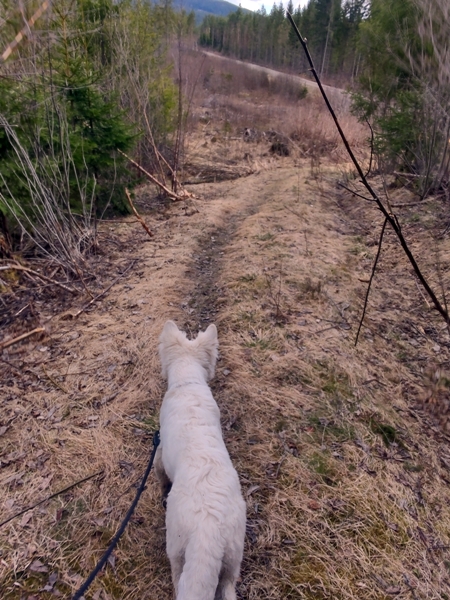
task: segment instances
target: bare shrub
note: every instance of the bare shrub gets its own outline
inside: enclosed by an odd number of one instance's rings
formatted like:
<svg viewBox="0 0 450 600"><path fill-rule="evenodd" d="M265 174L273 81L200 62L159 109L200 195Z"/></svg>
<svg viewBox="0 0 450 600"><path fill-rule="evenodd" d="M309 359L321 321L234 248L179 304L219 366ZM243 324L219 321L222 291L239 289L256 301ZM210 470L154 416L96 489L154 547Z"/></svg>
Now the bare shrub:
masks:
<svg viewBox="0 0 450 600"><path fill-rule="evenodd" d="M22 238L29 239L42 255L49 257L69 272L76 275L86 266L84 257L85 251L95 245L96 236L95 217L95 178L87 174L84 180L80 179L75 166L66 122L62 119L60 141L64 149L62 153L64 160L62 166L52 159L51 148L49 155L40 157L39 161L33 161L19 139L14 129L2 115L0 115L0 127L4 128L16 157L15 162L17 172L29 194L29 201L26 205L17 199L0 173L4 191L0 191L0 200L15 219L20 229ZM71 181L70 174L75 174L80 212L75 214L71 206Z"/></svg>
<svg viewBox="0 0 450 600"><path fill-rule="evenodd" d="M450 6L447 0L415 0L421 12L418 31L422 42L423 51L415 56L409 50L408 55L413 72L423 85L423 96L425 119L430 125L424 132L424 136L428 137L428 143L424 146L429 150L424 157L425 169L425 195L430 188L441 187L447 191L450 177Z"/></svg>

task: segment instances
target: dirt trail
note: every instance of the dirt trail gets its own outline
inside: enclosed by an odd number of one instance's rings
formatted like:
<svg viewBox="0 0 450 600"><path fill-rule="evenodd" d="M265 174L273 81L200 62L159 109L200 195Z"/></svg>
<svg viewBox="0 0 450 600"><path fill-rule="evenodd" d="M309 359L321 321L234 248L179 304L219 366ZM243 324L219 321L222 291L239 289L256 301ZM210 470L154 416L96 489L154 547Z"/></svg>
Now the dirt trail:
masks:
<svg viewBox="0 0 450 600"><path fill-rule="evenodd" d="M213 322L223 303L225 290L221 281L221 273L224 256L236 235L239 227L245 220L249 216L257 213L258 207L271 197L271 192L279 185L276 180L261 193L262 189L258 176L246 179L246 185L238 184L236 196L230 189L229 200L230 204L225 207L219 222L214 223L206 233L198 239L198 245L193 254L193 265L186 273L186 293L189 298L187 311L190 316L185 319L184 328L193 332L203 329L209 322Z"/></svg>
<svg viewBox="0 0 450 600"><path fill-rule="evenodd" d="M245 66L252 70L264 73L275 79L282 77L287 77L300 84L307 87L309 92L321 95L316 82L297 75L287 73L252 63L235 59L211 52L203 50L201 53L218 60L224 62L228 61ZM343 89L324 84L323 87L329 98L332 102L334 108L344 112L348 111L350 106L349 98Z"/></svg>
<svg viewBox="0 0 450 600"><path fill-rule="evenodd" d="M193 206L172 205L164 214L155 212L144 217L157 234L151 241L137 224L110 226L117 249L111 259L122 268L135 258L137 264L93 309L76 320L54 319L49 340L14 348L3 357L21 370L5 370L1 443L0 504L4 518L40 498L101 469L103 474L12 522L1 531L0 591L3 599L69 597L96 561L127 509L147 459L164 389L157 354L158 337L166 319L173 318L191 334L211 322L218 323L221 354L213 387L221 412L226 444L239 473L248 507L248 532L238 598L355 599L363 594L369 600L393 596L410 598L409 581L419 598L442 599L441 590L450 588L444 548L449 547L450 502L449 485L450 451L436 420L421 408L424 364L443 364L450 359L447 336L420 296L406 264L389 232L360 345L354 349L354 337L374 254L379 218L375 210L336 193L336 167L280 159L272 168L235 181L194 186L199 198ZM170 571L164 548L164 515L157 487L152 481L106 572L94 584L91 597L97 600L172 598ZM412 220L406 224L407 233L417 224Z"/></svg>

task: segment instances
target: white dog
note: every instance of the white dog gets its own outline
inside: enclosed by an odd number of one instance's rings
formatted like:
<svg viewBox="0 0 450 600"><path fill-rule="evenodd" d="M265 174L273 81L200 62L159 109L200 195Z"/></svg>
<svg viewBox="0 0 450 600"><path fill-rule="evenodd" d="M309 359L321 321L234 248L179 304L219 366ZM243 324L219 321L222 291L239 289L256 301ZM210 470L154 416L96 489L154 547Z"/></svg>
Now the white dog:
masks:
<svg viewBox="0 0 450 600"><path fill-rule="evenodd" d="M212 324L194 340L190 341L174 322L168 320L161 335L159 349L163 376L168 379L168 389L163 401L160 413L161 442L155 460L155 468L164 490L168 491L166 520L168 556L171 564L172 576L177 600L236 600L235 588L243 553L246 519L246 507L241 492L238 476L232 464L222 438L219 409L207 384L214 374L218 348L217 329Z"/></svg>

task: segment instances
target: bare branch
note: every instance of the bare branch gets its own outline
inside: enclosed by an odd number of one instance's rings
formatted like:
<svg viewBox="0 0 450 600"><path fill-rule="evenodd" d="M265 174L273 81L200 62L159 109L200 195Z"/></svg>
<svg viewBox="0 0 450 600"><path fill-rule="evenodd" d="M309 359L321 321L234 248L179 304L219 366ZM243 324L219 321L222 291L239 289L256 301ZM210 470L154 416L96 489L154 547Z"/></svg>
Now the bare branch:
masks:
<svg viewBox="0 0 450 600"><path fill-rule="evenodd" d="M431 299L435 308L441 315L448 324L449 322L449 316L446 310L442 305L422 273L404 237L397 217L386 209L381 200L368 181L364 173L349 144L326 94L315 68L305 40L301 35L290 13L287 11L287 16L304 50L313 75L319 87L321 93L337 128L346 149L357 171L361 181L373 199L385 218L396 234L399 241L421 284L424 288Z"/></svg>
<svg viewBox="0 0 450 600"><path fill-rule="evenodd" d="M45 328L43 327L38 327L15 338L8 340L4 342L0 343L0 350L3 350L24 340L31 336L36 334L45 332Z"/></svg>
<svg viewBox="0 0 450 600"><path fill-rule="evenodd" d="M139 222L147 233L148 233L149 237L153 237L153 234L146 224L142 217L140 216L133 203L128 189L126 187L125 191L129 203L132 210Z"/></svg>
<svg viewBox="0 0 450 600"><path fill-rule="evenodd" d="M381 231L379 240L377 253L374 261L370 278L367 288L366 293L363 309L359 325L356 336L355 343L355 347L358 341L360 332L363 322L365 315L372 282L374 277L378 261L381 253L382 243L387 223L387 219L385 219L383 223Z"/></svg>
<svg viewBox="0 0 450 600"><path fill-rule="evenodd" d="M117 151L121 154L142 172L150 181L156 185L168 195L172 200L177 201L183 201L190 197L195 197L185 190L178 194L170 190L156 178L140 165L126 154L120 150Z"/></svg>
<svg viewBox="0 0 450 600"><path fill-rule="evenodd" d="M77 290L63 284L37 272L21 265L6 265L4 266L0 266L0 271L9 270L18 270L26 272L31 274L43 280L53 284L71 293L76 294Z"/></svg>

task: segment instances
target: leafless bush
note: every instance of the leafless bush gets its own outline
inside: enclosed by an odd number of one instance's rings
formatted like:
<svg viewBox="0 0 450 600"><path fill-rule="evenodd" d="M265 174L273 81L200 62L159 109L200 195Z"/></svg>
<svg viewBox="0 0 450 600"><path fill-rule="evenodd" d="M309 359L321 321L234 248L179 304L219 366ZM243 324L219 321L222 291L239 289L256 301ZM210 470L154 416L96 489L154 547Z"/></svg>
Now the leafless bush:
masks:
<svg viewBox="0 0 450 600"><path fill-rule="evenodd" d="M419 36L411 43L411 32L399 30L398 34L403 38L404 52L396 54L395 59L414 81L420 103L420 112L416 118L420 134L416 143L411 161L411 171L419 176L417 183L423 198L431 191L442 190L449 194L450 167L450 6L446 0L414 0L417 10L416 30Z"/></svg>
<svg viewBox="0 0 450 600"><path fill-rule="evenodd" d="M426 120L431 123L427 134L429 138L428 145L430 149L426 158L426 184L428 188L439 187L447 189L450 179L450 46L450 6L447 0L415 0L422 16L419 25L419 34L421 38L423 51L418 55L413 56L410 51L409 56L412 69L423 85L424 105Z"/></svg>
<svg viewBox="0 0 450 600"><path fill-rule="evenodd" d="M0 192L0 199L15 219L21 232L22 237L30 239L40 252L62 266L66 271L78 275L86 266L84 255L86 250L95 244L96 236L94 202L95 178L88 175L81 181L74 163L66 122L61 118L61 133L60 140L63 146L63 163L59 164L49 155L33 161L19 139L14 129L1 114L0 125L5 131L16 156L15 167L29 194L29 200L25 205L23 201L19 201L9 187L0 173L5 192ZM80 212L76 214L71 207L71 183L69 179L69 173L75 174Z"/></svg>

